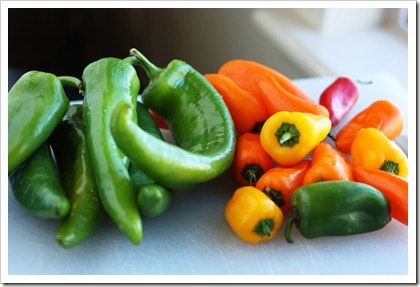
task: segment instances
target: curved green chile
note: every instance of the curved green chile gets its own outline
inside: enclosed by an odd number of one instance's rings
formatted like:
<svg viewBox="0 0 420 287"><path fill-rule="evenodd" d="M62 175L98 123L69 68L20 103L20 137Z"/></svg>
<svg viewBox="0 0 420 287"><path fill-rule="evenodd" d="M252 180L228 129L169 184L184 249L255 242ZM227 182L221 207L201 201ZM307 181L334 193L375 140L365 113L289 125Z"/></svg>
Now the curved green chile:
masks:
<svg viewBox="0 0 420 287"><path fill-rule="evenodd" d="M170 188L184 188L213 179L228 169L233 160L235 148L235 132L233 122L229 112L222 98L206 79L189 65L184 62L177 60L172 60L164 70L155 66L136 50L132 49L133 61L143 67L150 78L150 82L141 95L145 105L159 115L166 121L177 144L176 146L148 135L141 129L132 124L128 117L122 116L133 108L127 103L120 105L113 116L112 132L119 146L133 162L159 183ZM122 141L121 136L126 133L130 133L129 140Z"/></svg>
<svg viewBox="0 0 420 287"><path fill-rule="evenodd" d="M290 234L291 228L294 223L302 235L307 238L315 238L325 236L337 236L357 234L373 231L383 228L390 220L390 206L388 200L381 192L369 185L357 182L347 181L324 181L315 183L304 185L296 189L292 194L291 201L293 215L287 223L285 231L285 236L288 242L293 242Z"/></svg>
<svg viewBox="0 0 420 287"><path fill-rule="evenodd" d="M29 71L20 77L11 89L8 95L8 174L30 156L49 136L64 116L69 106L69 101L64 91L61 81L54 75L49 73L38 71Z"/></svg>
<svg viewBox="0 0 420 287"><path fill-rule="evenodd" d="M47 143L43 143L31 156L15 169L11 173L9 177L10 182L14 196L19 203L30 212L35 215L42 218L51 218L53 219L62 218L68 214L70 207L70 203L66 196L60 180L59 174L52 157L50 148Z"/></svg>
<svg viewBox="0 0 420 287"><path fill-rule="evenodd" d="M56 233L56 239L63 247L71 247L80 243L89 237L95 229L103 215L103 209L99 197L94 176L92 167L86 145L85 138L85 124L83 118L83 107L81 104L71 105L63 120L54 131L50 138L63 187L70 202L70 210L67 216L63 220Z"/></svg>
<svg viewBox="0 0 420 287"><path fill-rule="evenodd" d="M149 217L155 217L160 215L166 211L170 205L171 201L171 195L169 191L165 188L158 184L149 184L141 187L137 195L137 203L140 209L142 215Z"/></svg>
<svg viewBox="0 0 420 287"><path fill-rule="evenodd" d="M118 102L125 100L135 106L140 85L135 69L128 62L115 58L103 58L90 64L84 69L82 77L83 85L83 110L86 127L86 142L94 172L100 198L105 210L115 223L134 244L139 244L142 239L142 224L140 214L136 204L134 187L127 170L128 160L118 148L111 134L110 125L111 114ZM135 124L136 120L135 110L130 118Z"/></svg>

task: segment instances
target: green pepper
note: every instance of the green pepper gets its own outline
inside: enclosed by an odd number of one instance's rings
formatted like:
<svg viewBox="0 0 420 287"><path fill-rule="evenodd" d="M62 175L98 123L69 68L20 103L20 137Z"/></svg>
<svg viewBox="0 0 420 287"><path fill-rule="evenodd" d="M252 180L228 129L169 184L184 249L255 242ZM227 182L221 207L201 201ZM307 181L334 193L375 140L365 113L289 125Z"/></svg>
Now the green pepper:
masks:
<svg viewBox="0 0 420 287"><path fill-rule="evenodd" d="M8 95L8 173L9 173L28 158L46 140L64 116L69 106L69 101L65 93L60 79L54 75L49 73L38 71L29 71L20 77L11 89Z"/></svg>
<svg viewBox="0 0 420 287"><path fill-rule="evenodd" d="M138 192L137 197L137 203L141 211L142 215L149 217L155 217L165 212L169 206L171 202L171 195L169 190L158 184L148 184L141 187Z"/></svg>
<svg viewBox="0 0 420 287"><path fill-rule="evenodd" d="M305 238L315 238L325 236L337 236L357 234L378 230L384 227L390 220L390 206L388 201L382 193L373 187L369 185L357 182L336 180L313 183L301 186L294 191L291 198L292 210L293 215L289 220L285 229L285 236L288 242L293 242L290 232L293 222Z"/></svg>
<svg viewBox="0 0 420 287"><path fill-rule="evenodd" d="M56 239L63 247L71 247L80 243L91 235L102 217L103 213L103 209L98 194L92 167L87 150L85 139L85 124L83 118L83 107L80 103L75 105L71 105L66 115L62 121L53 132L50 138L51 144L56 160L62 184L67 196L70 201L70 211L59 227L56 233Z"/></svg>
<svg viewBox="0 0 420 287"><path fill-rule="evenodd" d="M171 194L169 190L158 184L143 171L134 164L130 162L129 169L130 176L137 192L137 204L140 209L141 214L151 218L159 215L166 211L171 202ZM136 108L138 125L147 132L159 139L164 140L162 133L146 106L142 102L137 102Z"/></svg>
<svg viewBox="0 0 420 287"><path fill-rule="evenodd" d="M145 105L164 119L167 123L176 142L176 145L160 140L141 129L130 119L135 112L134 105L127 102L121 102L113 112L111 127L113 136L119 147L130 159L158 183L166 187L175 189L186 188L213 179L228 169L232 163L235 149L235 132L233 122L229 112L222 98L206 79L189 65L183 61L173 60L164 70L155 66L136 50L132 48L133 62L139 64L145 69L150 81L142 94L142 100Z"/></svg>
<svg viewBox="0 0 420 287"><path fill-rule="evenodd" d="M31 213L42 218L62 218L68 214L70 207L70 203L66 196L60 180L59 173L53 160L50 148L45 141L33 154L15 169L11 173L9 177L10 182L14 196L18 202L20 204Z"/></svg>
<svg viewBox="0 0 420 287"><path fill-rule="evenodd" d="M84 97L83 106L83 111L86 127L86 142L94 172L100 198L105 210L119 228L134 244L139 244L142 239L142 224L140 214L136 204L134 187L127 170L128 160L118 148L111 134L110 125L111 113L119 101L126 100L135 106L140 86L136 71L133 66L123 60L115 58L103 58L88 65L84 70L82 75L83 87L82 92ZM136 120L135 110L129 117L135 124Z"/></svg>

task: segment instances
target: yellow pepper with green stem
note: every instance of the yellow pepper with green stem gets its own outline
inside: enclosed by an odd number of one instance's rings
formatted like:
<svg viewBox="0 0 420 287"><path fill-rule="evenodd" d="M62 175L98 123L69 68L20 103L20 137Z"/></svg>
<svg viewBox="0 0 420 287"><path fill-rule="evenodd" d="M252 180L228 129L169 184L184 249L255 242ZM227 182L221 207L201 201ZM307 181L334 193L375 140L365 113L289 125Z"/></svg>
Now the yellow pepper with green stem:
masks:
<svg viewBox="0 0 420 287"><path fill-rule="evenodd" d="M317 115L311 113L282 111L274 114L268 118L264 124L260 134L261 138L261 143L263 147L278 164L285 166L289 166L295 164L305 158L314 148L318 144L328 135L331 129L331 121L328 117Z"/></svg>
<svg viewBox="0 0 420 287"><path fill-rule="evenodd" d="M408 158L399 146L387 138L383 132L375 128L362 128L357 134L351 146L351 154L353 165L366 168L378 169L393 173L401 177L406 178L408 174Z"/></svg>

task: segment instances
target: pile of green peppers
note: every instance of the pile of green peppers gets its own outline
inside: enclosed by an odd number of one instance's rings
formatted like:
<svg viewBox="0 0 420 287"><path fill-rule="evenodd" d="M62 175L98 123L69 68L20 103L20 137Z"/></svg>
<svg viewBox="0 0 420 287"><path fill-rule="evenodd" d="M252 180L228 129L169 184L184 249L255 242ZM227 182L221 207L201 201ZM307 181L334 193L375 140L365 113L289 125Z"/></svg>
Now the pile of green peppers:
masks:
<svg viewBox="0 0 420 287"><path fill-rule="evenodd" d="M233 160L236 142L234 126L229 112L221 97L208 81L190 65L180 60L172 60L166 68L158 68L136 49L131 49L128 57L124 59L110 57L100 59L87 65L83 71L81 80L69 76L58 77L50 73L31 71L20 77L11 89L8 96L8 163L9 181L16 200L31 213L42 218L58 218L63 220L56 233L56 239L63 247L71 247L81 243L92 234L104 214L108 215L133 244L139 244L143 238L142 217L158 216L165 212L172 202L172 190L187 188L213 179L228 170ZM166 141L149 111L154 112L165 120L175 140L175 144ZM83 97L83 103L71 105L63 87L67 85L77 87ZM150 79L139 100L140 82L136 70L137 66L144 69Z"/></svg>

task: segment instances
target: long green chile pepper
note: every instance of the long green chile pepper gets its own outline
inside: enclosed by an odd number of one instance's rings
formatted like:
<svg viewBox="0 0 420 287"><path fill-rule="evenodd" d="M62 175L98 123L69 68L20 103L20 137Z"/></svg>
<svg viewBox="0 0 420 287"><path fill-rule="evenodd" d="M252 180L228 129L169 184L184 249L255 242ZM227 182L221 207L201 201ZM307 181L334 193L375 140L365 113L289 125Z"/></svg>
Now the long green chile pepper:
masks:
<svg viewBox="0 0 420 287"><path fill-rule="evenodd" d="M53 159L49 145L45 141L33 154L15 169L11 173L9 177L10 182L14 196L19 203L26 209L33 214L42 218L51 218L53 219L62 218L68 214L70 207L70 203L66 196L60 180L59 174Z"/></svg>
<svg viewBox="0 0 420 287"><path fill-rule="evenodd" d="M8 95L8 173L9 173L28 158L49 136L65 114L69 106L69 102L62 85L60 79L53 74L39 71L29 71L20 77L11 89Z"/></svg>
<svg viewBox="0 0 420 287"><path fill-rule="evenodd" d="M114 138L119 146L130 159L157 182L169 188L177 189L190 187L196 184L211 180L227 170L233 161L235 146L235 132L233 122L229 112L222 98L207 80L198 72L185 62L177 60L172 60L165 69L158 68L147 60L141 53L132 48L133 62L143 67L150 78L150 82L141 95L145 105L163 118L167 123L177 144L177 146L156 138L150 135L139 127L131 119L134 112L134 106L126 102L120 103L113 113L111 128Z"/></svg>
<svg viewBox="0 0 420 287"><path fill-rule="evenodd" d="M133 66L123 60L115 58L103 58L90 64L84 69L82 77L83 85L82 93L84 97L83 110L86 127L86 141L94 172L100 198L105 210L115 223L134 244L139 244L142 240L142 224L140 214L136 204L134 187L127 170L128 160L118 148L111 134L110 125L111 114L117 103L124 100L135 106L140 86L140 82ZM130 120L137 123L135 109L130 115Z"/></svg>
<svg viewBox="0 0 420 287"><path fill-rule="evenodd" d="M285 229L285 235L286 239L289 243L293 242L290 234L292 225L295 224L302 235L306 238L315 238L325 236L337 236L357 234L374 231L383 228L390 220L390 206L388 200L381 192L369 185L357 182L347 181L324 181L301 186L293 192L291 199L292 211L293 215L289 220Z"/></svg>
<svg viewBox="0 0 420 287"><path fill-rule="evenodd" d="M157 183L142 170L134 164L130 162L129 170L130 176L137 192L137 196L136 198L138 206L142 215L149 217L154 217L164 213L171 203L171 192L167 189ZM138 126L145 130L145 131L159 139L164 140L162 133L157 124L151 115L147 107L142 102L137 102L136 109Z"/></svg>
<svg viewBox="0 0 420 287"><path fill-rule="evenodd" d="M63 220L56 233L56 239L63 247L71 247L77 245L89 237L95 229L103 215L103 210L98 193L92 167L85 140L86 136L85 124L83 118L83 106L80 104L71 105L66 115L62 121L55 129L50 138L51 145L55 156L62 184L67 196L70 201L70 211Z"/></svg>

